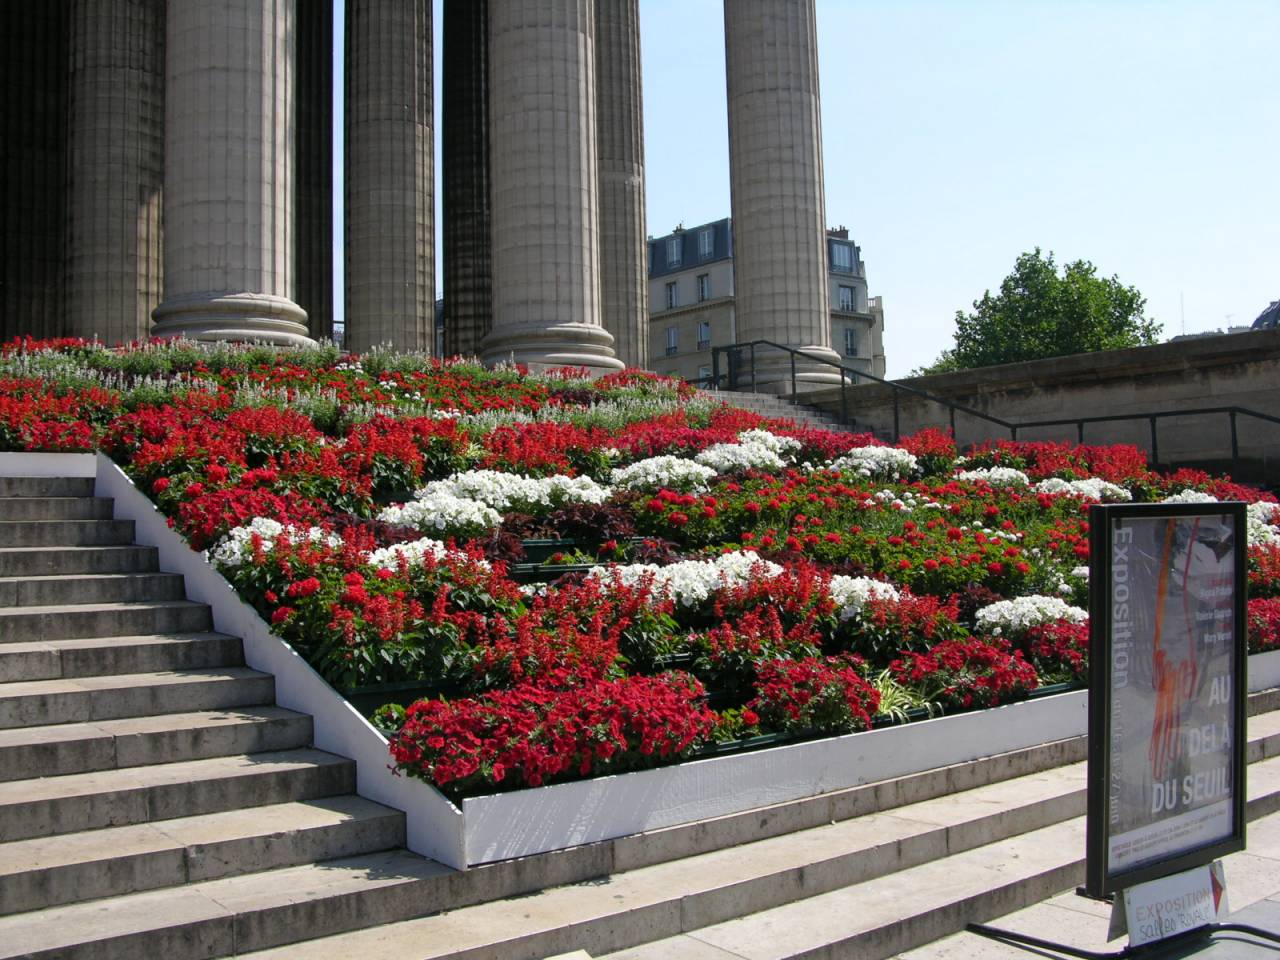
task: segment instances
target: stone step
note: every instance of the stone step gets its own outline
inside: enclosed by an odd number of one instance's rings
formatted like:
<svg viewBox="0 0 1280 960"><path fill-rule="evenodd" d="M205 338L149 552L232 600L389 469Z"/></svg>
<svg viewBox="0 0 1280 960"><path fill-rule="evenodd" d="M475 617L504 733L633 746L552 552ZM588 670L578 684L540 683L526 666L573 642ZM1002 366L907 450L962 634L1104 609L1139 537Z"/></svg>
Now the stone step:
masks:
<svg viewBox="0 0 1280 960"><path fill-rule="evenodd" d="M354 789L355 764L348 759L313 749L298 749L143 766L0 783L0 840L5 842L170 819L352 793Z"/></svg>
<svg viewBox="0 0 1280 960"><path fill-rule="evenodd" d="M79 546L127 545L132 543L134 538L134 524L132 520L38 520L34 521L2 520L0 524L0 547Z"/></svg>
<svg viewBox="0 0 1280 960"><path fill-rule="evenodd" d="M96 520L110 520L113 514L113 501L108 498L86 497L22 497L18 498L0 498L0 521Z"/></svg>
<svg viewBox="0 0 1280 960"><path fill-rule="evenodd" d="M240 639L217 633L202 632L118 637L101 637L0 644L0 684L15 682L206 668L243 665L243 648Z"/></svg>
<svg viewBox="0 0 1280 960"><path fill-rule="evenodd" d="M66 576L0 577L0 607L17 606L50 606L54 605L162 600L180 600L185 598L183 579L179 574L151 572Z"/></svg>
<svg viewBox="0 0 1280 960"><path fill-rule="evenodd" d="M91 497L94 493L95 480L91 477L83 478L59 477L0 477L0 498L23 497Z"/></svg>
<svg viewBox="0 0 1280 960"><path fill-rule="evenodd" d="M0 548L0 577L57 576L83 574L100 574L150 572L158 571L158 550L152 546L126 544L82 547L70 546Z"/></svg>
<svg viewBox="0 0 1280 960"><path fill-rule="evenodd" d="M268 704L274 700L274 677L243 667L220 667L200 670L156 672L9 683L0 685L0 729L84 722L171 713Z"/></svg>
<svg viewBox="0 0 1280 960"><path fill-rule="evenodd" d="M184 600L168 601L109 603L95 603L22 607L0 607L0 643L28 643L47 640L209 631L213 626L208 605Z"/></svg>
<svg viewBox="0 0 1280 960"><path fill-rule="evenodd" d="M615 960L702 958L769 960L848 956L875 960L956 930L970 920L990 918L1073 885L1083 878L1084 816L1038 824L1028 811L1044 810L1051 790L1024 803L1018 789L1045 782L1039 777L1000 785L1004 789L952 796L862 819L539 892L513 901L492 901L431 916L250 953L253 960L315 960L342 955L381 960L411 956L423 960L530 960L579 949ZM1280 807L1280 759L1271 759L1250 769L1250 818L1262 817ZM1069 794L1083 791L1084 771L1060 771Z"/></svg>
<svg viewBox="0 0 1280 960"><path fill-rule="evenodd" d="M405 838L404 813L352 795L298 802L294 802L0 844L0 915L269 870L401 847Z"/></svg>
<svg viewBox="0 0 1280 960"><path fill-rule="evenodd" d="M267 705L19 728L0 730L0 781L31 779L204 759L301 748L311 745L313 732L312 717L277 706Z"/></svg>

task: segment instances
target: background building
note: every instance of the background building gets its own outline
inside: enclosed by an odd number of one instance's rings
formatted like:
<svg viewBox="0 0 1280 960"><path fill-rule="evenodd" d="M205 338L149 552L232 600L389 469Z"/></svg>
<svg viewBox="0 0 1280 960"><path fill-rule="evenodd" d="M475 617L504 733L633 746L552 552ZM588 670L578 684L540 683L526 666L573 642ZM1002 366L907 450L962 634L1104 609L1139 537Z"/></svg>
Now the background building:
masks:
<svg viewBox="0 0 1280 960"><path fill-rule="evenodd" d="M711 348L745 341L738 328L735 289L732 220L726 218L689 229L679 228L665 236L649 240L649 369L694 381L711 375ZM882 297L868 297L865 267L859 248L849 237L846 226L827 231L827 290L829 295L830 343L845 366L883 377L886 371L883 341L884 322ZM765 338L786 342L779 333Z"/></svg>

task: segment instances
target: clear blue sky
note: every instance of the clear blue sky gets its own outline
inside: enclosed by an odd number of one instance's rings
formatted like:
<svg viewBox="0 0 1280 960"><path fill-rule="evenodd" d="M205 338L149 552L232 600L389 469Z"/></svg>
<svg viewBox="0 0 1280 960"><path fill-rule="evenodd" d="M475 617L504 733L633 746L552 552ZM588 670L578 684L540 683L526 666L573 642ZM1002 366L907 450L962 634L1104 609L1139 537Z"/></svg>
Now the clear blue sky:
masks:
<svg viewBox="0 0 1280 960"><path fill-rule="evenodd" d="M931 361L950 343L954 314L1001 281L1019 253L1039 245L1061 261L1083 258L1141 290L1167 335L1192 332L1248 323L1280 292L1280 111L1275 64L1280 38L1280 4L1274 0L969 0L817 0L828 223L847 225L862 249L871 294L885 297L885 343L890 377ZM641 0L648 222L651 235L725 216L730 211L721 0Z"/></svg>

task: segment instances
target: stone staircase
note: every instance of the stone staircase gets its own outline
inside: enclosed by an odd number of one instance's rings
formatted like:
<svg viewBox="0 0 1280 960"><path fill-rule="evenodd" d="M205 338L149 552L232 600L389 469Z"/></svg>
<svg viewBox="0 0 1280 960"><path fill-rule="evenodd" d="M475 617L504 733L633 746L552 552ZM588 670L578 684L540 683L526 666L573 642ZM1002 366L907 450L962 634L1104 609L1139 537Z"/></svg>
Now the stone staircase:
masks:
<svg viewBox="0 0 1280 960"><path fill-rule="evenodd" d="M843 423L837 414L818 408L770 394L720 390L716 391L698 390L698 396L754 412L766 417L789 419L803 426L817 429L841 432L861 432L855 422Z"/></svg>
<svg viewBox="0 0 1280 960"><path fill-rule="evenodd" d="M352 762L311 748L311 718L273 705L273 678L244 667L239 640L213 632L208 608L184 600L179 579L158 571L155 550L132 545L131 522L111 520L111 504L92 498L91 481L0 479L0 957L199 960L212 957L527 960L578 950L619 960L888 956L1072 887L1082 876L1085 742L1078 738L743 813L459 872L405 850L403 814L355 796ZM1251 697L1249 815L1280 811L1280 690Z"/></svg>

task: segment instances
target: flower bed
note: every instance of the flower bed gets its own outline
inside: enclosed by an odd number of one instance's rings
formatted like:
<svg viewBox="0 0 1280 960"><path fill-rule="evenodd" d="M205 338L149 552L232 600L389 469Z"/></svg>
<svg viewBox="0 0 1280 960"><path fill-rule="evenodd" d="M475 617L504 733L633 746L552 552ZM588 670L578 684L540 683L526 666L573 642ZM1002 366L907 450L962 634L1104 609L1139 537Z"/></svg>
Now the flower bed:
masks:
<svg viewBox="0 0 1280 960"><path fill-rule="evenodd" d="M1024 698L1042 685L1079 682L1087 670L1087 505L1097 500L1242 499L1250 502L1250 640L1256 650L1280 647L1280 510L1272 496L1194 471L1156 475L1136 448L1000 442L960 455L948 437L930 430L888 447L871 438L814 431L696 399L683 385L632 370L592 382L573 370L547 376L377 353L353 361L334 352L155 344L117 351L79 342L6 346L0 359L0 447L11 450L104 450L288 642L338 690L421 687L433 697L381 712L399 768L459 797L655 766L705 754L710 745L828 736L867 729L876 719L986 707ZM525 547L550 538L572 542L532 557Z"/></svg>

